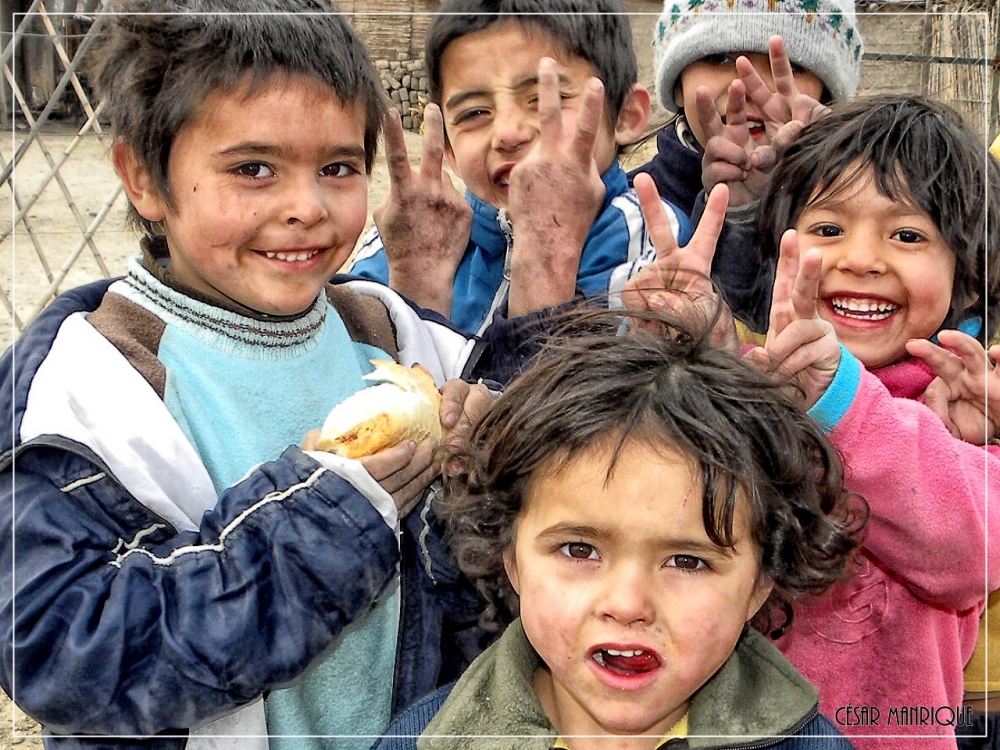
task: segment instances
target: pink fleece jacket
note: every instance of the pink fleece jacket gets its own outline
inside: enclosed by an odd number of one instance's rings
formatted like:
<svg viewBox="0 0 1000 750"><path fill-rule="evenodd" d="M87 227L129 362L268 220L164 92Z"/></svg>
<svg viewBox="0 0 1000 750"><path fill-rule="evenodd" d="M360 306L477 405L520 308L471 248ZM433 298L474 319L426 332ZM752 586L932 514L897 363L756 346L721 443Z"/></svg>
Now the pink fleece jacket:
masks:
<svg viewBox="0 0 1000 750"><path fill-rule="evenodd" d="M973 650L987 591L1000 587L1000 448L975 446L955 439L921 399L934 374L920 360L909 360L869 373L844 349L844 360L832 388L814 408L816 419L827 426L846 463L849 489L862 495L868 502L870 515L854 576L812 602L797 608L791 631L776 642L780 649L820 690L821 710L862 750L955 749L955 721L963 696L962 670Z"/></svg>

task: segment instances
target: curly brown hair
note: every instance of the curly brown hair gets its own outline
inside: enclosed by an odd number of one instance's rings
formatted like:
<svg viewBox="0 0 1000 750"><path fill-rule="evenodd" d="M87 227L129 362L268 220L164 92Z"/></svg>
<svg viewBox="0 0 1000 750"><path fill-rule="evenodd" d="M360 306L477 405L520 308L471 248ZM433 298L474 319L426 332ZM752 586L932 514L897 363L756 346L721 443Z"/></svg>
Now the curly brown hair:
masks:
<svg viewBox="0 0 1000 750"><path fill-rule="evenodd" d="M638 440L654 448L668 447L689 456L700 469L705 530L712 541L721 546L733 546L736 502L747 502L751 539L759 555L759 573L774 582L774 590L753 624L777 637L791 624L791 601L821 592L845 575L865 520L867 504L845 490L843 468L835 448L786 388L741 360L738 355L712 346L705 337L655 335L644 331L618 332L619 317L607 312L581 315L582 325L546 345L534 365L507 388L464 446L451 449L462 470L450 479L436 507L460 566L487 602L481 624L496 630L518 615L518 601L504 570L502 555L514 543L517 521L526 507L533 478L543 471L561 467L592 446L611 440L614 448L607 470L609 476L626 446Z"/></svg>

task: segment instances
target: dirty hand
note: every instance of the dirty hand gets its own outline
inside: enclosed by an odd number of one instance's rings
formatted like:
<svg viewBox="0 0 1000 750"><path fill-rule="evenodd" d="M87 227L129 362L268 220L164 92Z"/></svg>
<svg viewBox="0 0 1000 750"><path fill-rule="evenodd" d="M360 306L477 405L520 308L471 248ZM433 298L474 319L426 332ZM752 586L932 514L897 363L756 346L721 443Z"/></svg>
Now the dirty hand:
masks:
<svg viewBox="0 0 1000 750"><path fill-rule="evenodd" d="M590 78L582 95L583 101L574 132L563 133L558 70L553 58L542 58L539 64L538 102L539 134L529 154L514 166L510 175L508 212L514 231L510 273L509 316L515 317L573 300L584 242L601 207L606 191L594 157L594 150L602 124L604 89L599 79Z"/></svg>
<svg viewBox="0 0 1000 750"><path fill-rule="evenodd" d="M399 113L391 108L384 124L384 136L390 188L380 204L373 211L373 217L384 245L389 266L389 285L399 293L426 308L435 310L446 317L450 317L455 274L468 244L472 221L472 208L453 185L443 166L444 152L444 133L441 112L436 104L427 104L424 113L424 136L420 167L417 172L410 166Z"/></svg>

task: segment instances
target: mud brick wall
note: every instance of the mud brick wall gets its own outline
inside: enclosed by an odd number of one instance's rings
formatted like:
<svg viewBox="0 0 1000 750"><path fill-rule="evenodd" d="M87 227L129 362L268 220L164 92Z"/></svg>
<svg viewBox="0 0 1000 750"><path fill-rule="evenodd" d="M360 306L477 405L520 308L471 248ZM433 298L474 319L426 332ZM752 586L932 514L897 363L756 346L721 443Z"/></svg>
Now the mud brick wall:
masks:
<svg viewBox="0 0 1000 750"><path fill-rule="evenodd" d="M423 107L428 102L428 81L423 59L411 59L410 52L398 52L395 60L375 59L375 65L392 106L400 112L404 129L419 131L422 124Z"/></svg>

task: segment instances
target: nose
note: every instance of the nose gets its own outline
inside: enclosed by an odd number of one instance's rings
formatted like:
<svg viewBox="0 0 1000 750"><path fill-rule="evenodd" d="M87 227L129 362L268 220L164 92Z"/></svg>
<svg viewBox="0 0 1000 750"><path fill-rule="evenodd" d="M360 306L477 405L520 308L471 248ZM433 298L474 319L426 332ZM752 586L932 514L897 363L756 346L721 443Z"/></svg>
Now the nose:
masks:
<svg viewBox="0 0 1000 750"><path fill-rule="evenodd" d="M311 227L325 220L329 215L324 192L317 179L298 179L289 184L283 214L284 222L290 226L299 225Z"/></svg>
<svg viewBox="0 0 1000 750"><path fill-rule="evenodd" d="M860 276L872 274L876 275L885 273L886 269L885 264L878 250L878 239L870 233L857 233L848 237L846 242L842 243L836 261L836 266L838 270Z"/></svg>
<svg viewBox="0 0 1000 750"><path fill-rule="evenodd" d="M656 616L655 609L650 594L654 590L655 582L636 565L622 563L617 565L606 574L604 591L598 606L598 615L605 620L611 620L623 626L628 627L641 625L646 626L652 625Z"/></svg>
<svg viewBox="0 0 1000 750"><path fill-rule="evenodd" d="M493 122L493 148L498 151L513 152L532 141L537 128L537 116L533 117L521 107L514 103L506 103L497 107Z"/></svg>

